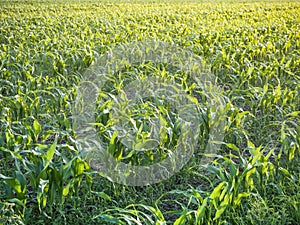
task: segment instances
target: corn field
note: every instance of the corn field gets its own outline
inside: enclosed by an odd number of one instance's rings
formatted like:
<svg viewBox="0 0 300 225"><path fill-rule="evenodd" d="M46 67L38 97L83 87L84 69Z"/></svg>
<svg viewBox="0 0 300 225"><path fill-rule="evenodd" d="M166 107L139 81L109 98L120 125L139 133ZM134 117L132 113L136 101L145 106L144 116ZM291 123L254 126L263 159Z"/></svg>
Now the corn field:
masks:
<svg viewBox="0 0 300 225"><path fill-rule="evenodd" d="M82 1L20 0L10 1L0 0L0 224L176 224L300 224L300 5L299 1L194 1L100 1L92 0ZM207 91L200 87L188 73L165 61L160 62L148 61L121 65L104 78L105 84L96 94L95 119L93 125L104 148L114 159L127 165L138 166L152 165L171 156L181 140L187 141L184 146L188 146L191 139L185 136L180 105L175 110L166 97L144 96L140 102L135 102L130 108L121 104L130 101L121 94L128 83L155 77L165 89L181 91L189 102L193 103L199 113L196 142L187 162L167 179L143 186L132 186L116 182L109 176L98 169L97 165L80 150L79 134L75 128L74 107L80 95L80 85L87 77L87 72L106 54L120 48L124 54L148 40L163 43L188 51L200 59L207 72L213 76L224 100L222 122L222 140L218 141L219 150L208 155L205 150L217 122L212 121L212 115L220 110L208 105ZM114 128L122 116L128 120L125 128L133 133L129 148L120 137L121 131ZM161 124L160 130L151 129L149 124ZM147 140L154 132L159 141ZM208 164L200 163L204 156L210 159ZM169 88L168 82L176 83L176 88ZM168 54L158 45L159 54ZM113 65L115 58L111 57L107 65ZM130 94L140 91L132 87ZM171 59L180 62L176 55ZM155 141L157 148L150 148Z"/></svg>

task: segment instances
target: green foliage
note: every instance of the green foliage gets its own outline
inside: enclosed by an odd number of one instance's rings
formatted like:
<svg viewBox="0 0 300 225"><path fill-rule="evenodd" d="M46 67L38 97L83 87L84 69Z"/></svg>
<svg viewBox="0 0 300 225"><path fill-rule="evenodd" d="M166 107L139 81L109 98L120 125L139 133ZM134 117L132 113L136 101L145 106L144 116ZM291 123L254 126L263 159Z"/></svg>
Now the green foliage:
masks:
<svg viewBox="0 0 300 225"><path fill-rule="evenodd" d="M0 224L188 224L300 224L300 171L299 167L300 139L299 117L300 113L300 38L300 2L257 2L185 3L167 2L129 3L88 1L84 2L18 1L0 1ZM205 167L199 167L212 124L209 120L209 110L205 106L205 94L195 87L187 75L168 65L150 64L122 68L99 95L96 120L96 125L102 139L116 159L136 165L144 165L157 162L167 156L166 148L173 149L176 145L181 129L176 112L171 112L167 103L158 98L146 98L124 113L133 119L129 127L136 130L137 150L147 147L150 117L156 116L163 126L159 132L160 144L159 151L148 150L142 155L126 150L111 127L114 121L110 113L118 104L110 94L121 93L122 87L131 81L149 76L163 77L178 82L199 108L202 118L199 147L190 161L180 172L162 183L143 187L128 187L112 183L95 172L78 151L71 110L77 95L77 87L85 71L99 55L119 44L152 38L174 43L184 48L189 48L208 63L227 97L225 138L218 155L208 155L212 162Z"/></svg>

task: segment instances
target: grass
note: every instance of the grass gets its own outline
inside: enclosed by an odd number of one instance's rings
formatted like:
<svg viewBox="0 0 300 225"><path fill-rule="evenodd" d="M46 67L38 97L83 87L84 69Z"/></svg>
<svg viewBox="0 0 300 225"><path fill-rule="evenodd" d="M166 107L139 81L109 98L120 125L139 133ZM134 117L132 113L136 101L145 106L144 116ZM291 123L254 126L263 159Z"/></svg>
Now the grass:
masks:
<svg viewBox="0 0 300 225"><path fill-rule="evenodd" d="M84 2L16 1L12 3L1 1L0 16L0 224L220 224L300 224L300 178L299 155L300 151L299 118L300 43L299 39L300 5L298 1L255 2L251 1L210 3L180 3L176 2L156 3ZM99 99L97 120L101 137L115 157L133 164L153 163L168 154L162 150L153 159L150 151L142 156L134 154L129 157L121 143L111 133L111 110L116 108L108 94L118 94L124 83L147 75L157 77L164 76L181 84L187 94L197 98L197 107L202 110L205 123L201 123L198 147L189 161L180 171L168 179L158 183L140 187L134 187L115 183L95 171L78 150L77 134L73 126L72 107L78 93L78 86L85 77L85 72L101 55L118 45L154 38L190 50L203 59L215 76L226 100L224 138L219 152L212 157L209 165L203 166L201 162L211 126L205 93L184 73L164 64L130 65L111 75L118 79L113 80ZM165 103L161 104L159 110L153 105L163 99L148 98L131 110L131 116L139 116L137 122L139 126L148 119L147 115L157 116L157 111L170 129L176 134L172 119L179 115L170 111ZM165 145L176 146L176 137L161 132L161 140L166 140ZM144 128L135 136L140 139L151 131ZM100 102L107 101L107 106ZM171 119L166 119L170 113Z"/></svg>

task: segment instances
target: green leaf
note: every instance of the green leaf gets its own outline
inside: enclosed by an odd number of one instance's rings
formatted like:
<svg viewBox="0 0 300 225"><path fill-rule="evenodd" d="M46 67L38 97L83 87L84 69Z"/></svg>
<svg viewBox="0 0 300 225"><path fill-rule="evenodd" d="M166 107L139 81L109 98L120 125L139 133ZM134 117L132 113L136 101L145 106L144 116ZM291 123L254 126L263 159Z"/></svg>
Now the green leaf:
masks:
<svg viewBox="0 0 300 225"><path fill-rule="evenodd" d="M181 225L185 224L185 219L187 215L187 211L188 213L187 209L183 209L185 210L181 213L181 215L174 223L174 225Z"/></svg>
<svg viewBox="0 0 300 225"><path fill-rule="evenodd" d="M20 171L16 171L16 177L20 183L23 194L24 193L26 188L26 179L24 175Z"/></svg>
<svg viewBox="0 0 300 225"><path fill-rule="evenodd" d="M56 148L57 143L57 139L56 138L54 142L47 151L46 154L45 159L47 160L46 163L45 167L48 167L50 163L53 158Z"/></svg>
<svg viewBox="0 0 300 225"><path fill-rule="evenodd" d="M4 179L5 183L6 183L15 191L18 196L19 199L25 199L25 193L23 192L24 188L22 188L22 186L20 182L17 178L4 176L5 175L0 174L0 178Z"/></svg>
<svg viewBox="0 0 300 225"><path fill-rule="evenodd" d="M160 223L165 221L163 214L158 208L154 208L154 207L141 204L136 205L142 207L145 209L153 213L159 221L156 222L161 222L158 224L162 224Z"/></svg>
<svg viewBox="0 0 300 225"><path fill-rule="evenodd" d="M116 147L116 143L118 135L118 131L116 129L113 133L112 137L111 137L108 149L109 153L113 155Z"/></svg>
<svg viewBox="0 0 300 225"><path fill-rule="evenodd" d="M242 192L244 193L239 193L235 200L234 201L235 206L236 205L240 205L241 201L241 200L243 197L247 197L250 196L250 193L246 192Z"/></svg>
<svg viewBox="0 0 300 225"><path fill-rule="evenodd" d="M210 195L210 198L213 199L214 199L220 196L221 195L221 191L224 186L228 184L226 183L228 182L224 181L220 183L213 191Z"/></svg>
<svg viewBox="0 0 300 225"><path fill-rule="evenodd" d="M96 195L97 196L106 200L112 201L110 200L112 200L110 196L103 192L101 192L91 191L91 193Z"/></svg>
<svg viewBox="0 0 300 225"><path fill-rule="evenodd" d="M116 218L111 215L101 214L99 215L98 215L94 217L93 216L93 220L95 220L100 217L102 219L103 223L104 221L107 222L120 225L125 224L122 221L117 218Z"/></svg>
<svg viewBox="0 0 300 225"><path fill-rule="evenodd" d="M203 202L202 203L202 204L198 209L196 213L196 220L199 225L201 219L203 218L207 205L208 198L205 198Z"/></svg>
<svg viewBox="0 0 300 225"><path fill-rule="evenodd" d="M33 125L34 134L37 135L42 131L42 127L37 120L34 120Z"/></svg>
<svg viewBox="0 0 300 225"><path fill-rule="evenodd" d="M217 220L219 217L220 219L220 217L223 213L227 207L227 205L222 205L221 207L217 209L215 216L213 220Z"/></svg>
<svg viewBox="0 0 300 225"><path fill-rule="evenodd" d="M223 213L229 204L229 195L227 194L224 199L221 203L219 207L217 209L215 216L213 220L217 220Z"/></svg>
<svg viewBox="0 0 300 225"><path fill-rule="evenodd" d="M83 174L85 170L85 165L84 161L83 161L78 158L75 162L75 169L76 173L75 176L79 176Z"/></svg>
<svg viewBox="0 0 300 225"><path fill-rule="evenodd" d="M16 198L12 198L12 199L7 200L12 203L14 203L22 207L25 207L24 203L20 200Z"/></svg>
<svg viewBox="0 0 300 225"><path fill-rule="evenodd" d="M63 189L63 196L67 196L69 194L69 190L71 183L68 183Z"/></svg>
<svg viewBox="0 0 300 225"><path fill-rule="evenodd" d="M237 152L240 152L240 149L234 144L230 143L226 143L226 146L231 149Z"/></svg>
<svg viewBox="0 0 300 225"><path fill-rule="evenodd" d="M49 184L49 180L45 180L41 179L40 178L37 192L37 199L39 210L41 211L44 206L45 208L47 201L47 195L46 195L48 191Z"/></svg>

